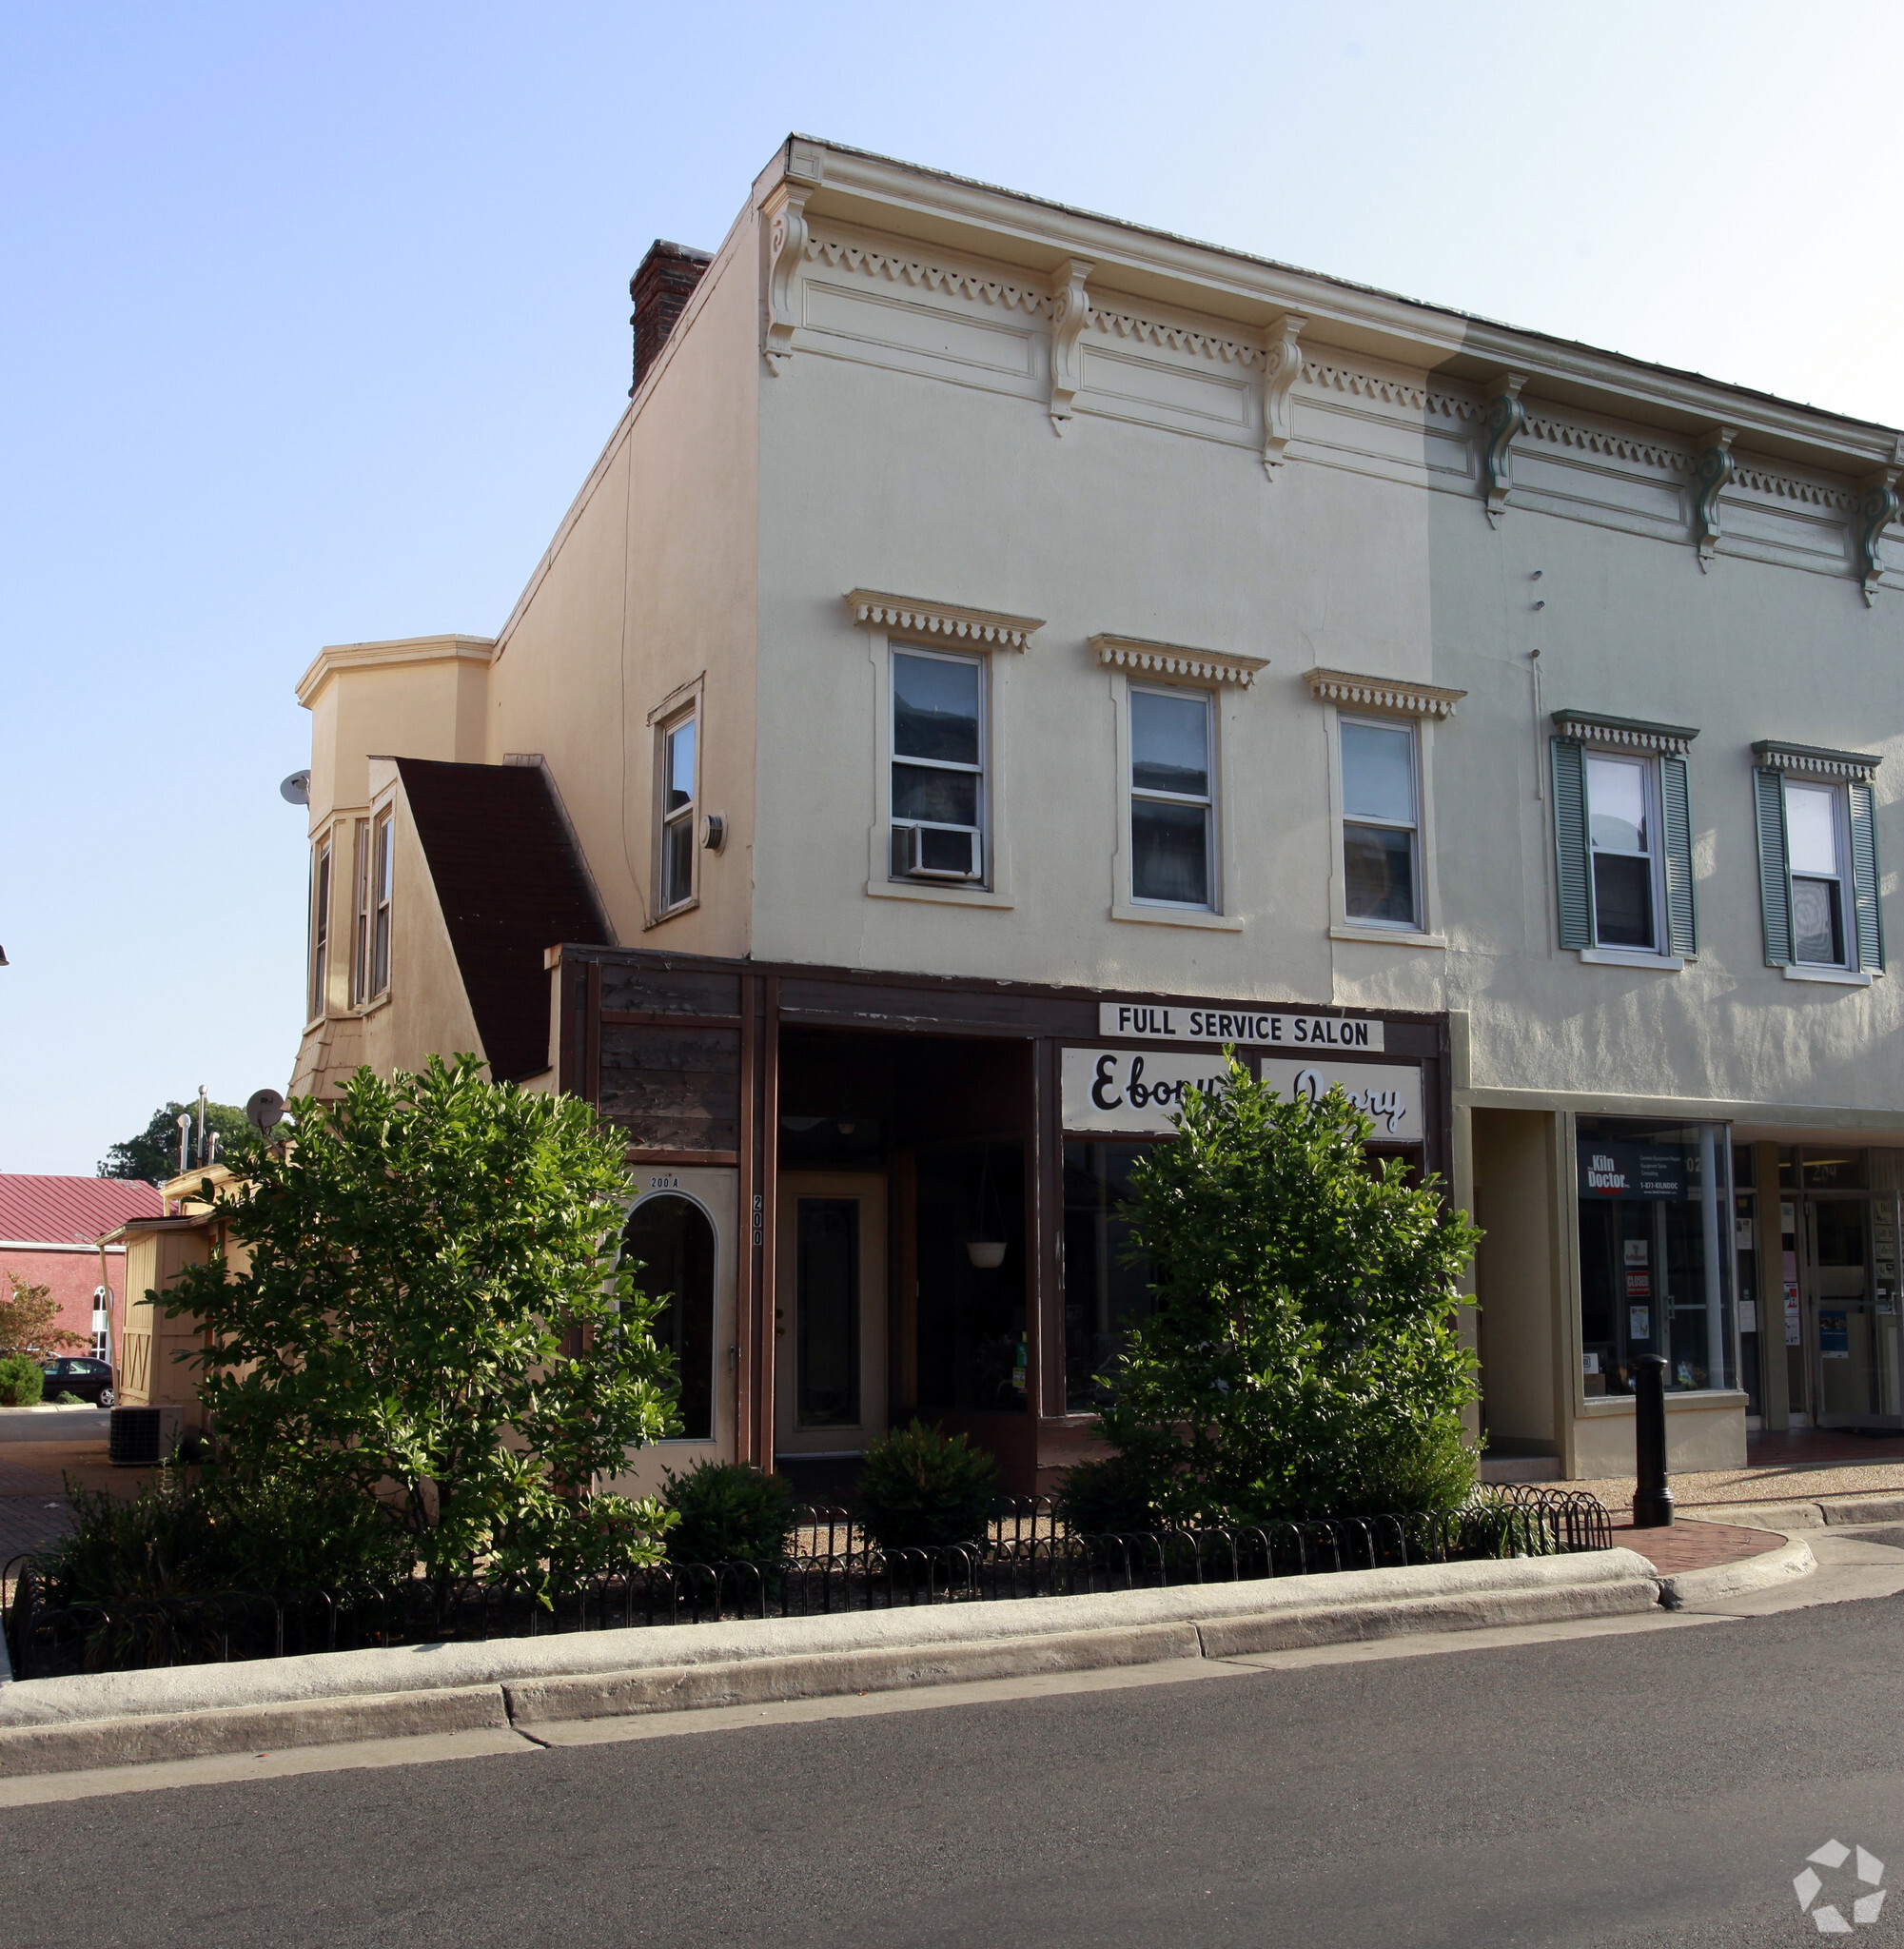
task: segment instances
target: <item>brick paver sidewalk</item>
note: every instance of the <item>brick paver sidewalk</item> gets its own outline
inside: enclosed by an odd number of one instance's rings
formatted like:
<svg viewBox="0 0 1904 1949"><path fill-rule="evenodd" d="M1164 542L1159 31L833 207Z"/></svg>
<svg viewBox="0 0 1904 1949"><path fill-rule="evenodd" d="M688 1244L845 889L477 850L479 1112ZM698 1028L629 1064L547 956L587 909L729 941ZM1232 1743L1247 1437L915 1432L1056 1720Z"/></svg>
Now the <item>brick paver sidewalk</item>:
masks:
<svg viewBox="0 0 1904 1949"><path fill-rule="evenodd" d="M1613 1539L1617 1545L1631 1548L1647 1558L1663 1576L1742 1560L1781 1546L1783 1536L1762 1529L1681 1519L1667 1526L1636 1530L1629 1522L1615 1525Z"/></svg>

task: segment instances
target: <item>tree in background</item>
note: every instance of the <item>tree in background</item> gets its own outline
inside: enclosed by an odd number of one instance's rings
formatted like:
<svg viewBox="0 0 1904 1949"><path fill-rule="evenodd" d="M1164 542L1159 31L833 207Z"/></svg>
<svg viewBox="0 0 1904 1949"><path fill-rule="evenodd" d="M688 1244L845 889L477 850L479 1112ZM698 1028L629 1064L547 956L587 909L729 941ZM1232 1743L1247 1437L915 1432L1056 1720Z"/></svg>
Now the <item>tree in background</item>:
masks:
<svg viewBox="0 0 1904 1949"><path fill-rule="evenodd" d="M1477 1397L1475 1358L1458 1332L1459 1284L1481 1232L1443 1203L1434 1179L1412 1189L1398 1159L1375 1169L1364 1154L1372 1125L1336 1090L1318 1101L1282 1101L1230 1054L1227 1090L1188 1095L1175 1140L1153 1147L1134 1171L1129 1207L1136 1248L1148 1255L1158 1309L1132 1331L1100 1425L1132 1479L1124 1488L1173 1524L1258 1523L1279 1518L1456 1507L1472 1489L1477 1470L1462 1432L1462 1409Z"/></svg>
<svg viewBox="0 0 1904 1949"><path fill-rule="evenodd" d="M207 1330L200 1392L217 1429L216 1474L257 1482L295 1479L320 1497L344 1491L380 1502L431 1576L447 1581L478 1565L538 1589L596 1568L658 1561L671 1516L660 1506L596 1489L596 1479L623 1471L627 1450L677 1431L673 1359L651 1333L659 1307L617 1268L630 1188L622 1137L577 1097L535 1094L482 1079L476 1057L431 1058L422 1074L355 1073L339 1101L294 1100L298 1142L275 1148L249 1135L234 1143L216 1210L249 1253L243 1271L220 1258L184 1270L159 1300L169 1315L192 1314Z"/></svg>
<svg viewBox="0 0 1904 1949"><path fill-rule="evenodd" d="M186 1169L202 1168L210 1160L198 1156L197 1099L188 1103L169 1102L154 1112L144 1132L111 1147L96 1168L97 1177L145 1181L159 1185L179 1173L179 1136L176 1120L182 1113L191 1116L190 1147ZM207 1150L211 1132L218 1132L217 1157L220 1161L250 1132L243 1108L209 1102L206 1107Z"/></svg>
<svg viewBox="0 0 1904 1949"><path fill-rule="evenodd" d="M39 1360L65 1349L84 1348L90 1344L88 1336L57 1327L59 1306L47 1285L28 1285L10 1270L10 1294L0 1297L0 1354L26 1354Z"/></svg>

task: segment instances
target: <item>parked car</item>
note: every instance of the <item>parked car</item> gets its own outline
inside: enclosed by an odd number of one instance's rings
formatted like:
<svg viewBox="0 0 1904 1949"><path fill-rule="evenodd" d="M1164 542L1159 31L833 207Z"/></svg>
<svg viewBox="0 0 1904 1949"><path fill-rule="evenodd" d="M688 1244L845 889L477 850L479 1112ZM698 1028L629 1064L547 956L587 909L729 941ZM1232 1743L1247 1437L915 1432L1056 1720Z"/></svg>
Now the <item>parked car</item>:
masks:
<svg viewBox="0 0 1904 1949"><path fill-rule="evenodd" d="M108 1362L88 1357L61 1357L42 1362L44 1400L52 1403L62 1394L70 1394L104 1408L112 1408L116 1399L113 1371Z"/></svg>

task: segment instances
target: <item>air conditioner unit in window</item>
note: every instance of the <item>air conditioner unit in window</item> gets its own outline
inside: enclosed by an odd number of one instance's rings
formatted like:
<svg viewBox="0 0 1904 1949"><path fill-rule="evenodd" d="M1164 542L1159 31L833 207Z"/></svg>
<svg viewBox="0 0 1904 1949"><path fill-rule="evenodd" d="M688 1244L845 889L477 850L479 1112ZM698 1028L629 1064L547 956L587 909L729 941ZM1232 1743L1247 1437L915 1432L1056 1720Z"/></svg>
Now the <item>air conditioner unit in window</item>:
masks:
<svg viewBox="0 0 1904 1949"><path fill-rule="evenodd" d="M982 834L972 828L927 824L921 825L895 825L893 829L893 870L894 876L970 882L981 879L983 873Z"/></svg>

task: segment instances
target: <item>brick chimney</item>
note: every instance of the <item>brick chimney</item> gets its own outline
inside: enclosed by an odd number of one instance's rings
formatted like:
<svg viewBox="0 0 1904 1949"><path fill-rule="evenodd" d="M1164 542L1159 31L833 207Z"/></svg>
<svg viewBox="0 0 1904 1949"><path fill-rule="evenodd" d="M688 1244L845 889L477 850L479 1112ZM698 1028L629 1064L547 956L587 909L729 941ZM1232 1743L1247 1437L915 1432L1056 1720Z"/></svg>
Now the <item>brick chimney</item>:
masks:
<svg viewBox="0 0 1904 1949"><path fill-rule="evenodd" d="M635 306L631 319L634 345L632 396L660 352L711 260L711 254L657 239L630 282L630 295Z"/></svg>

